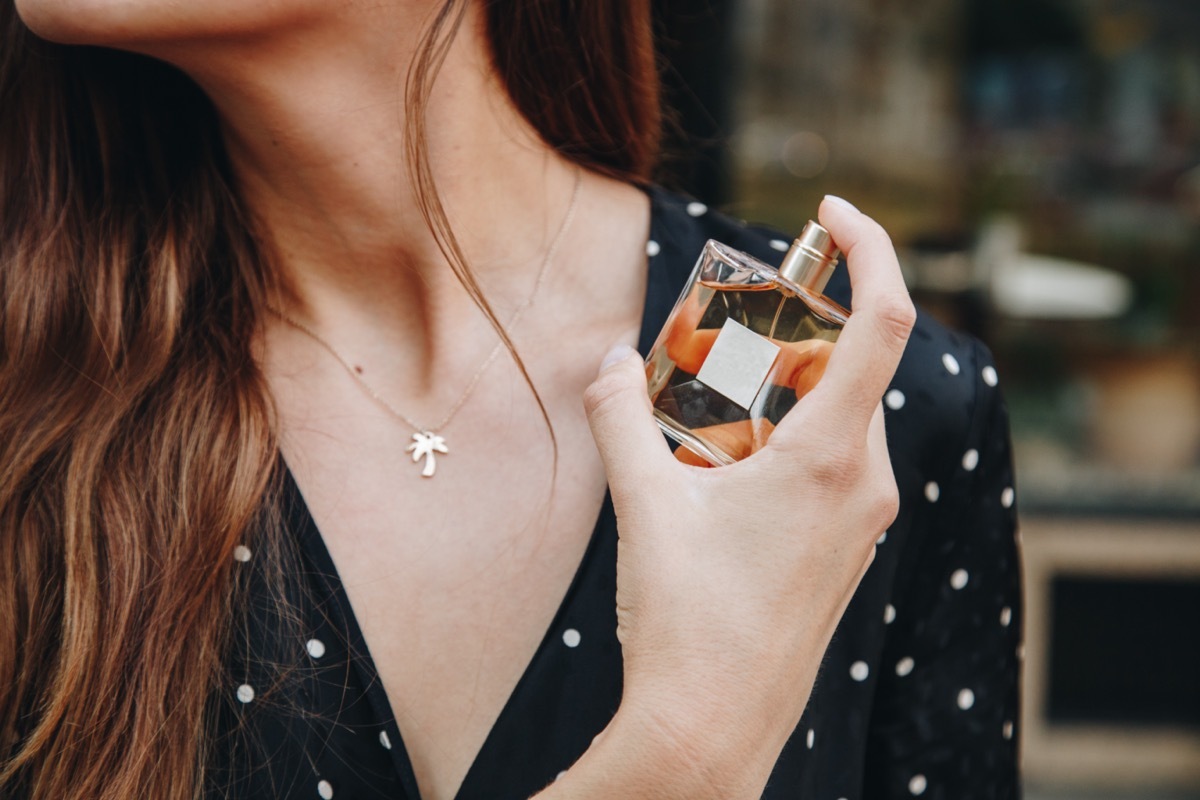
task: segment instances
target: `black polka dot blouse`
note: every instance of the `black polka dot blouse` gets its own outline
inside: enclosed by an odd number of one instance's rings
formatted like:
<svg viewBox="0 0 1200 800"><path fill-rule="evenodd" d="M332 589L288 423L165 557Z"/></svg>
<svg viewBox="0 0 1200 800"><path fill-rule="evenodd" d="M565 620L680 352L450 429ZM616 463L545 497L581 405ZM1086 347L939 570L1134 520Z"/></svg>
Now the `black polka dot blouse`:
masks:
<svg viewBox="0 0 1200 800"><path fill-rule="evenodd" d="M1018 682L1021 639L1020 562L1015 535L1015 496L1006 413L991 357L980 343L920 316L893 383L883 398L891 456L902 499L898 519L878 542L878 554L832 641L806 712L779 759L763 796L769 800L847 800L920 797L929 800L1017 797ZM420 800L417 784L397 725L329 554L283 462L287 537L296 550L283 603L255 580L256 554L250 545L237 548L235 560L250 589L221 695L213 700L216 737L206 797ZM556 616L464 780L460 800L523 800L537 793L573 764L612 717L621 696L622 664L614 606L617 531L612 507L606 499L586 553ZM658 187L650 187L653 228L646 248L649 276L640 347L645 355L666 319L706 239L713 238L777 265L791 238L732 219ZM834 300L851 306L846 271L841 268L826 291Z"/></svg>

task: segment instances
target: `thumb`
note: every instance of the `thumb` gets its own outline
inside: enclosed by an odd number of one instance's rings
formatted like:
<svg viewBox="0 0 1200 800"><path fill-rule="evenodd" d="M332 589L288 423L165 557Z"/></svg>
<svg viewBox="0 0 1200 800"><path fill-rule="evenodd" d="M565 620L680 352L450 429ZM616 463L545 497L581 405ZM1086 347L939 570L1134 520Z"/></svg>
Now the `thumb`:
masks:
<svg viewBox="0 0 1200 800"><path fill-rule="evenodd" d="M668 446L652 415L643 363L634 349L625 345L618 345L610 350L603 362L598 376L584 393L584 405L591 431L603 461L610 485L615 490L633 486L674 463Z"/></svg>

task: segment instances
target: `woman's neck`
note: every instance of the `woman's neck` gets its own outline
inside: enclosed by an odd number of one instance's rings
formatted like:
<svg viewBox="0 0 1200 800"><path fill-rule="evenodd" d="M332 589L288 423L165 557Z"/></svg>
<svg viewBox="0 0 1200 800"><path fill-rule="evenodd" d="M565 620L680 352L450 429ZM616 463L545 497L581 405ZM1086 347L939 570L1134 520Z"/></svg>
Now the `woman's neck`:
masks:
<svg viewBox="0 0 1200 800"><path fill-rule="evenodd" d="M478 332L485 324L453 274L421 215L405 161L405 78L426 20L410 18L391 7L377 17L339 15L309 29L272 38L223 43L215 58L211 47L177 47L166 55L202 84L219 111L241 192L264 232L290 291L280 302L318 329L367 328L387 340L422 343L426 363L436 360L436 352L454 348L464 328ZM527 298L543 255L557 229L573 189L575 167L554 153L516 110L490 68L482 20L472 3L435 83L427 105L428 157L441 199L462 249L501 319Z"/></svg>

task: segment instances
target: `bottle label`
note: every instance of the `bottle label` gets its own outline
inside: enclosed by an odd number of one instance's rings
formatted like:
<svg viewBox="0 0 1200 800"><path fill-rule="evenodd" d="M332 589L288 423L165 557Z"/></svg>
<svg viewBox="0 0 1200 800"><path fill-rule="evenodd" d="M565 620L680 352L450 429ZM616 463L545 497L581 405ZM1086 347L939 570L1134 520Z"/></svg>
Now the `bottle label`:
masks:
<svg viewBox="0 0 1200 800"><path fill-rule="evenodd" d="M745 327L731 318L727 318L709 353L696 376L696 380L706 385L743 409L748 410L766 379L780 350L777 344Z"/></svg>

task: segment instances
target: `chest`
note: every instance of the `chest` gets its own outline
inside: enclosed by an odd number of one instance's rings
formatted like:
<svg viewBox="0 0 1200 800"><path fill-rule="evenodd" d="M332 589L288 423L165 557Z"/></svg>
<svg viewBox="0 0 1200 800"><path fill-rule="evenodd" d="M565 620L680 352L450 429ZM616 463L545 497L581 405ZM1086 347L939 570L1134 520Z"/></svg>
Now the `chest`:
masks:
<svg viewBox="0 0 1200 800"><path fill-rule="evenodd" d="M424 798L452 798L554 619L587 547L606 491L603 470L578 403L551 404L558 449L559 473L552 473L554 451L544 422L537 413L521 413L486 402L467 405L442 432L447 453L435 452L436 474L423 478L424 455L414 462L412 430L365 402L346 396L337 414L298 400L282 407L282 451L338 572L401 731Z"/></svg>

